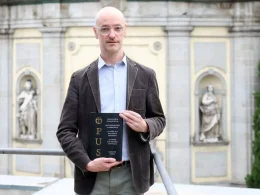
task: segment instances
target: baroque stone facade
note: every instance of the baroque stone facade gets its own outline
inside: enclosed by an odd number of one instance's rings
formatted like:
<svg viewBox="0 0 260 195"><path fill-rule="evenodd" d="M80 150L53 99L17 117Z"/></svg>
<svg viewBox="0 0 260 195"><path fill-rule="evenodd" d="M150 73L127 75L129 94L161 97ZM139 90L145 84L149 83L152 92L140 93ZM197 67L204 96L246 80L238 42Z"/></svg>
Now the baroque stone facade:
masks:
<svg viewBox="0 0 260 195"><path fill-rule="evenodd" d="M253 92L260 87L257 75L257 64L260 58L260 22L260 2L214 3L201 3L165 1L114 1L108 1L109 5L113 5L121 9L125 14L129 31L125 42L126 54L138 61L155 69L159 82L160 94L167 117L167 127L163 135L156 139L152 144L161 154L170 175L175 183L193 183L222 182L244 184L244 178L251 168L252 159L251 152L253 132L252 127L252 116L254 109L254 103ZM0 80L1 86L0 91L0 116L1 138L0 147L20 147L53 149L59 147L55 134L70 75L73 71L86 65L98 56L98 46L91 29L94 24L95 13L103 6L105 1L98 2L90 1L78 3L50 3L7 6L2 0L0 8ZM24 71L31 71L37 80L37 89L39 89L37 121L40 141L30 142L25 143L15 139L17 128L16 106L17 88L19 77ZM62 158L53 157L3 156L0 160L0 173L31 173L40 175L71 176L71 165ZM198 136L200 127L199 107L202 92L209 83L214 85L221 111L221 123L222 135L225 141L217 143L201 143ZM23 165L29 162L31 166L30 170Z"/></svg>

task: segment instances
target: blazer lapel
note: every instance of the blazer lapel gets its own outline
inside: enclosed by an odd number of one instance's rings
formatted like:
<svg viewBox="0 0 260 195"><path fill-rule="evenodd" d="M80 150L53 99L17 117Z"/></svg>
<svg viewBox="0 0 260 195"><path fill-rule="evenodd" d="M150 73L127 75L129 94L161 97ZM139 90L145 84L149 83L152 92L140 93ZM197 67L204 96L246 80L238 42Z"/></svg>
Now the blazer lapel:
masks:
<svg viewBox="0 0 260 195"><path fill-rule="evenodd" d="M87 72L88 80L90 84L91 90L93 94L94 98L97 108L97 109L100 114L101 110L101 103L100 98L99 85L98 68L98 60L97 60L91 64L88 71Z"/></svg>
<svg viewBox="0 0 260 195"><path fill-rule="evenodd" d="M138 70L135 66L137 64L127 57L127 69L128 67L127 74L127 96L126 105L126 109L128 109L131 95L132 93L132 91L134 84L137 74Z"/></svg>

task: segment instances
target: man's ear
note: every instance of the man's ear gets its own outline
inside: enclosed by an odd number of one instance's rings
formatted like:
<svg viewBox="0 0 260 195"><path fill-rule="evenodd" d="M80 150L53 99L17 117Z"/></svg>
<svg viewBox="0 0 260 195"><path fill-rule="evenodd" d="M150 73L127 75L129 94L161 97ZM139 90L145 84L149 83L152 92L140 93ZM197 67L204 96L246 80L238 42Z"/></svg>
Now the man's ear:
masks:
<svg viewBox="0 0 260 195"><path fill-rule="evenodd" d="M96 39L98 39L97 29L96 29L94 25L93 29Z"/></svg>

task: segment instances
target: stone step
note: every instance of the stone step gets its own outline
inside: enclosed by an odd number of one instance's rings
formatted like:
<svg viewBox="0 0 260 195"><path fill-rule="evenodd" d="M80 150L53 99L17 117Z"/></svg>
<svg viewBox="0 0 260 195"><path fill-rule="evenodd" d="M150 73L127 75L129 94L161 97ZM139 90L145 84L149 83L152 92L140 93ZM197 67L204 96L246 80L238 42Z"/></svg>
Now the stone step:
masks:
<svg viewBox="0 0 260 195"><path fill-rule="evenodd" d="M24 191L28 190L32 192L35 191L34 195L48 195L52 194L73 195L74 193L73 178L65 178L61 179L55 178L37 177L27 176L14 176L0 175L0 190L0 194L8 194L1 191L1 189L6 191L7 190L17 190ZM178 184L174 184L174 187L178 195L260 195L260 189L252 189L240 187L226 187L220 186L198 185ZM162 183L155 183L149 190L145 195L168 195Z"/></svg>

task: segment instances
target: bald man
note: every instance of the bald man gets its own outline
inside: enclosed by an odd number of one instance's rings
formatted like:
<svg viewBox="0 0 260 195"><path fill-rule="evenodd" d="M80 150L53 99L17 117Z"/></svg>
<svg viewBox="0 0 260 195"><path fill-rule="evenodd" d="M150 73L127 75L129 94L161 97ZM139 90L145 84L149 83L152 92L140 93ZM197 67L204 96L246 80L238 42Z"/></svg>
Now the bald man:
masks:
<svg viewBox="0 0 260 195"><path fill-rule="evenodd" d="M57 136L62 148L70 160L75 164L74 187L76 194L83 195L108 195L112 194L123 195L140 195L147 191L154 182L153 158L150 148L149 141L160 135L165 126L165 118L159 97L157 81L153 70L138 63L132 60L125 55L123 48L123 42L126 32L126 23L122 12L115 8L111 7L105 7L98 12L95 19L95 25L93 29L95 36L99 41L100 53L98 59L86 67L76 72L72 75L64 105L62 110L60 122L58 127ZM91 112L104 113L119 113L119 116L124 120L123 127L122 161L118 162L113 158L102 158L90 159L88 153L89 143L89 133L95 129L90 129L90 125L89 120Z"/></svg>

